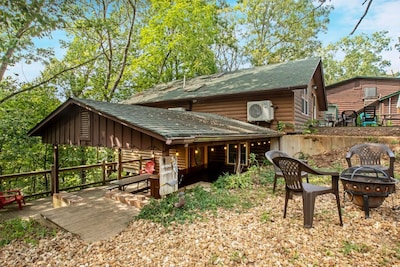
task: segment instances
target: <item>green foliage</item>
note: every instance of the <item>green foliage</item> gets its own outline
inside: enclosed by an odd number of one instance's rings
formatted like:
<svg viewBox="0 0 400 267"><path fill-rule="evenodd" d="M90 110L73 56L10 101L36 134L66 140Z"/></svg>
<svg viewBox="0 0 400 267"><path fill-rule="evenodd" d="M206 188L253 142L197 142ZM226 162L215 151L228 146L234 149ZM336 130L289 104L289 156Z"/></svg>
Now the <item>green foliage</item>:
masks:
<svg viewBox="0 0 400 267"><path fill-rule="evenodd" d="M261 216L261 222L266 223L271 221L271 215L270 211L264 211Z"/></svg>
<svg viewBox="0 0 400 267"><path fill-rule="evenodd" d="M251 167L253 166L258 168L260 166L258 161L256 157L257 155L254 153L250 153L249 156L249 166Z"/></svg>
<svg viewBox="0 0 400 267"><path fill-rule="evenodd" d="M277 128L277 130L281 132L284 131L289 130L287 129L292 129L294 128L294 124L289 122L286 122L278 121Z"/></svg>
<svg viewBox="0 0 400 267"><path fill-rule="evenodd" d="M305 127L303 131L303 134L308 134L317 133L318 131L317 126L319 125L319 121L315 119L310 119L305 123Z"/></svg>
<svg viewBox="0 0 400 267"><path fill-rule="evenodd" d="M221 1L221 5L220 16L218 16L218 21L219 31L217 37L217 41L214 45L213 48L216 58L216 62L219 72L229 72L234 71L238 69L242 66L246 64L246 60L243 53L243 48L240 41L240 37L237 33L240 27L239 22L237 17L238 15L235 9Z"/></svg>
<svg viewBox="0 0 400 267"><path fill-rule="evenodd" d="M268 161L262 166L259 165L257 160L257 163L249 167L246 172L238 174L233 174L225 173L219 177L213 184L216 188L223 189L248 189L255 185L265 185L273 182L274 176L274 171L269 168L268 167L272 167ZM264 166L267 164L267 168Z"/></svg>
<svg viewBox="0 0 400 267"><path fill-rule="evenodd" d="M298 152L293 155L293 156L297 158L302 160L306 160L308 159L310 155L307 154L301 151Z"/></svg>
<svg viewBox="0 0 400 267"><path fill-rule="evenodd" d="M400 242L397 242L397 247L395 249L396 252L395 257L398 259L400 259Z"/></svg>
<svg viewBox="0 0 400 267"><path fill-rule="evenodd" d="M389 143L392 145L395 145L400 144L400 140L393 140Z"/></svg>
<svg viewBox="0 0 400 267"><path fill-rule="evenodd" d="M320 3L318 8L315 7L313 1L301 0L302 1L290 0L278 0L266 1L248 0L239 2L236 8L241 12L238 16L241 24L246 30L243 34L243 39L245 43L245 53L249 58L252 65L258 66L288 61L289 60L302 59L313 54L315 50L321 46L321 41L318 40L318 34L326 30L329 21L328 17L332 7L328 5L324 1Z"/></svg>
<svg viewBox="0 0 400 267"><path fill-rule="evenodd" d="M372 143L378 143L378 138L375 136L367 136L366 139L367 142Z"/></svg>
<svg viewBox="0 0 400 267"><path fill-rule="evenodd" d="M55 97L53 88L45 88L34 92L30 92L22 93L15 97L3 103L0 107L0 115L1 119L0 132L0 174L6 174L30 171L34 170L45 169L50 167L46 162L51 156L51 146L46 146L41 143L39 138L33 137L29 137L27 134L34 126L55 109L60 103ZM0 97L9 94L8 88L0 88Z"/></svg>
<svg viewBox="0 0 400 267"><path fill-rule="evenodd" d="M341 250L341 251L344 255L348 255L354 251L354 252L363 253L367 253L369 249L365 244L357 244L353 242L349 241L344 241L343 243L343 247Z"/></svg>
<svg viewBox="0 0 400 267"><path fill-rule="evenodd" d="M141 76L141 83L148 83L147 87L163 82L192 77L205 74L211 74L217 72L215 55L212 49L212 45L218 42L217 36L220 30L217 17L219 9L217 5L208 1L201 0L183 1L172 2L168 0L151 1L146 20L146 25L140 31L140 48L145 52L137 60L140 69L146 70L145 76Z"/></svg>
<svg viewBox="0 0 400 267"><path fill-rule="evenodd" d="M272 170L272 165L268 160L268 164L270 164L270 166L267 166L267 169L260 172L259 175L259 184L262 185L272 184L273 182L275 173L273 169Z"/></svg>
<svg viewBox="0 0 400 267"><path fill-rule="evenodd" d="M37 244L39 239L43 238L48 236L55 235L56 231L41 225L36 221L32 219L24 220L20 218L15 219L8 220L0 223L0 246L4 246L14 240L21 240L26 243L33 244Z"/></svg>
<svg viewBox="0 0 400 267"><path fill-rule="evenodd" d="M238 212L248 209L258 204L264 197L265 192L263 190L259 190L255 193L249 194L249 190L228 190L224 188L218 188L213 184L210 190L206 190L199 186L193 188L184 192L185 204L182 208L177 208L173 205L178 202L179 198L178 193L171 194L159 200L152 199L149 204L145 206L137 217L137 219L144 219L159 223L165 226L175 223L191 222L197 219L203 219L204 212L216 212L218 208L229 209L234 209Z"/></svg>
<svg viewBox="0 0 400 267"><path fill-rule="evenodd" d="M66 68L87 62L81 66L59 75L55 81L63 90L62 95L89 98L106 101L118 101L131 97L134 93L151 87L159 83L217 72L216 61L212 46L219 41L217 35L221 29L217 19L219 8L215 3L202 0L173 2L164 0L138 2L125 0L112 1L106 0L102 6L94 2L81 1L82 9L79 18L71 22L74 26L67 29L70 39L63 44L67 51L66 56L61 60L53 60L46 70L45 77L50 77Z"/></svg>
<svg viewBox="0 0 400 267"><path fill-rule="evenodd" d="M386 76L385 68L390 66L390 62L382 59L382 52L390 50L390 39L387 35L388 31L383 31L379 32L376 32L371 35L362 34L355 36L347 36L335 43L330 44L319 52L322 59L324 71L325 82L327 85L358 76ZM339 54L345 55L339 59L335 57Z"/></svg>
<svg viewBox="0 0 400 267"><path fill-rule="evenodd" d="M133 79L136 75L132 73L130 66L134 66L138 51L138 37L137 17L143 11L135 1L121 0L114 1L106 0L100 4L95 1L77 1L75 7L80 7L74 14L74 19L70 18L71 27L66 28L69 39L63 41L62 46L68 51L62 60L53 59L46 69L43 76L47 78L52 77L56 74L61 73L53 82L57 84L61 90L61 94L66 97L72 96L95 99L109 102L122 99L124 95L133 95ZM68 72L62 71L67 68L71 68Z"/></svg>
<svg viewBox="0 0 400 267"><path fill-rule="evenodd" d="M178 223L191 222L196 219L201 219L202 216L201 212L208 211L216 211L218 207L231 208L238 202L238 198L234 195L224 190L215 190L211 192L206 191L202 187L198 186L184 192L185 204L182 208L177 208L173 205L179 201L178 193L171 194L160 200L152 199L149 204L145 206L137 217L137 219L147 219L161 224L165 226L169 225L174 222Z"/></svg>
<svg viewBox="0 0 400 267"><path fill-rule="evenodd" d="M217 188L230 189L243 189L250 188L252 185L252 176L250 172L243 172L245 173L233 174L225 173L222 175L218 177L217 181L214 182L214 184Z"/></svg>
<svg viewBox="0 0 400 267"><path fill-rule="evenodd" d="M239 263L246 262L246 257L245 253L237 250L233 251L230 255L230 260L234 262Z"/></svg>
<svg viewBox="0 0 400 267"><path fill-rule="evenodd" d="M36 1L15 0L11 1L1 1L0 20L0 81L3 80L5 70L7 69L8 65L12 65L22 60L27 63L36 62L42 62L55 55L51 49L35 47L34 38L42 38L51 36L52 31L63 26L65 22L64 17L68 10L62 8L74 2L70 0L50 0Z"/></svg>

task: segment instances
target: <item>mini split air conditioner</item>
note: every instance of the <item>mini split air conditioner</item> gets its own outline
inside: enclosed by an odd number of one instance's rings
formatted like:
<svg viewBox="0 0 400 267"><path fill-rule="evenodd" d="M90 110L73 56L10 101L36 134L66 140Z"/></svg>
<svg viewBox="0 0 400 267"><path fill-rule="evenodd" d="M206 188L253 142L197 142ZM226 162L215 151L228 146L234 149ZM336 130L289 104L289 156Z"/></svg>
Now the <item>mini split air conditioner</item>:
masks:
<svg viewBox="0 0 400 267"><path fill-rule="evenodd" d="M268 100L263 100L265 101L252 101L247 103L247 119L249 122L260 121L264 121L269 122L273 120L274 118L274 110L272 102Z"/></svg>

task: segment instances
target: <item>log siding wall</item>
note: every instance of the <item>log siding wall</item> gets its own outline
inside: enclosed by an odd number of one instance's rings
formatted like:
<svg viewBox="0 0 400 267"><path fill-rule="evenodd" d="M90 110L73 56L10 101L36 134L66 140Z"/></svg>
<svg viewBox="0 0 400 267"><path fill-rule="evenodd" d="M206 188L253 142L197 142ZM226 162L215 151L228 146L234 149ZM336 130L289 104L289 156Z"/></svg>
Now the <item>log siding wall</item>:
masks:
<svg viewBox="0 0 400 267"><path fill-rule="evenodd" d="M301 113L301 97L300 90L281 89L259 94L233 95L229 96L201 99L189 102L190 101L181 101L165 103L157 103L149 104L149 106L164 108L170 108L181 107L190 111L212 113L231 118L247 122L247 102L253 101L270 100L274 107L274 120L271 122L252 122L255 124L273 129L277 129L278 122L296 124L300 130L306 121L312 118L313 110L313 98L314 90L309 90L308 100L309 102L309 113L308 115Z"/></svg>

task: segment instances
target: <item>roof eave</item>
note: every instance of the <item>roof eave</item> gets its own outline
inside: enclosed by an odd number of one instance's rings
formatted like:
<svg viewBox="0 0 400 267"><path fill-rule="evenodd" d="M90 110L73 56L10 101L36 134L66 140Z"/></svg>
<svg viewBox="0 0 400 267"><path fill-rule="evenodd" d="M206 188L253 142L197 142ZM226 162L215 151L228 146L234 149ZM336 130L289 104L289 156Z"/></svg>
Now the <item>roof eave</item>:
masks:
<svg viewBox="0 0 400 267"><path fill-rule="evenodd" d="M169 138L165 141L167 145L180 145L184 144L203 143L215 142L226 141L232 141L247 140L254 139L269 138L280 137L284 135L283 133L278 133L274 134L257 134L235 135L218 135L212 136L184 137L185 138L175 137Z"/></svg>
<svg viewBox="0 0 400 267"><path fill-rule="evenodd" d="M70 98L66 101L49 115L44 119L37 124L28 132L28 136L40 136L39 132L38 131L46 124L54 118L68 106L75 103L76 102L74 99Z"/></svg>

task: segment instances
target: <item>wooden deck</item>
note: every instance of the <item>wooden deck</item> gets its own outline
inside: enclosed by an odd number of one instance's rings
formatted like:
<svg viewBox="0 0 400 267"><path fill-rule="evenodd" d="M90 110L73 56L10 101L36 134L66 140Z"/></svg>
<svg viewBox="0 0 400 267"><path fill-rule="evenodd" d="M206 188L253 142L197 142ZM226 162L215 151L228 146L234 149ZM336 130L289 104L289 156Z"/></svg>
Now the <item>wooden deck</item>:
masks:
<svg viewBox="0 0 400 267"><path fill-rule="evenodd" d="M57 208L53 208L51 197L43 199L28 201L21 212L18 210L18 206L10 205L5 209L0 209L0 221L17 217L42 219L70 232L79 235L84 241L93 242L108 239L122 232L139 212L139 209L104 197L106 189L102 188L93 188L79 191L74 193L83 199L81 202L69 206Z"/></svg>

